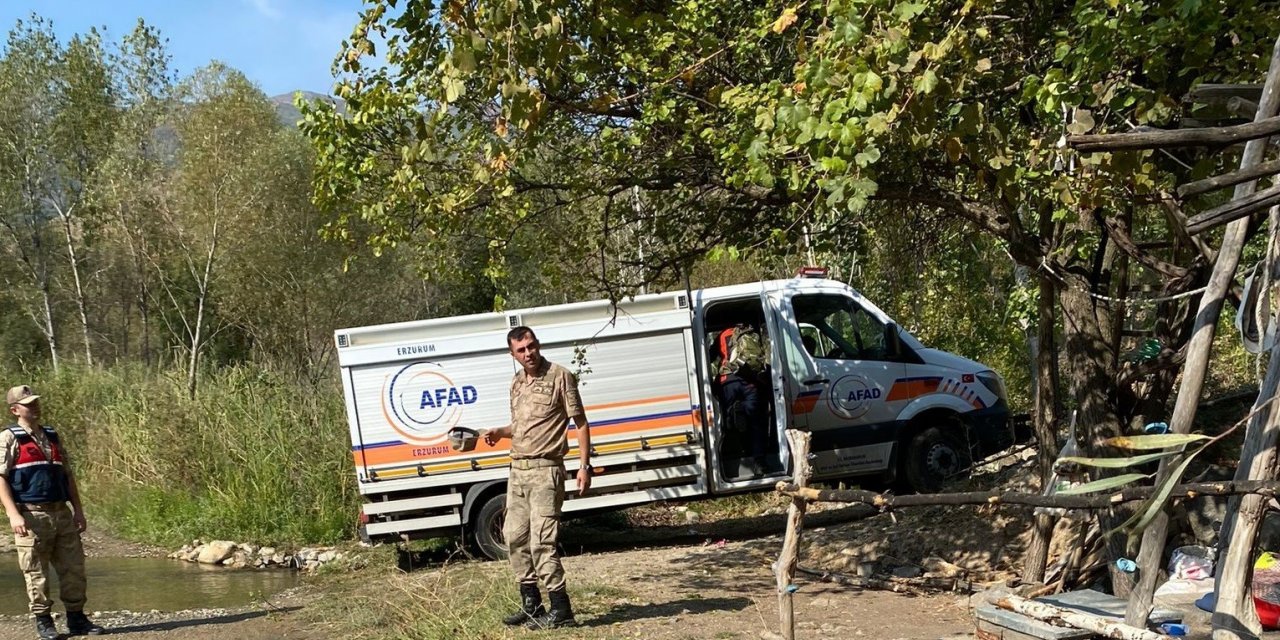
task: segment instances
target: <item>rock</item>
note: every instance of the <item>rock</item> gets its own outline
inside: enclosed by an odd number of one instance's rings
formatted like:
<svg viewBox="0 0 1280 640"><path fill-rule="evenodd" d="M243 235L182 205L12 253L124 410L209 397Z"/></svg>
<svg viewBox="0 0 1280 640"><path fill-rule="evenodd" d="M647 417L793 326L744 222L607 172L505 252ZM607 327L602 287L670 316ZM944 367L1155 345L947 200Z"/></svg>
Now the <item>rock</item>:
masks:
<svg viewBox="0 0 1280 640"><path fill-rule="evenodd" d="M964 574L966 570L939 557L927 557L921 563L927 573L935 577L956 577Z"/></svg>
<svg viewBox="0 0 1280 640"><path fill-rule="evenodd" d="M919 577L924 573L920 567L906 565L894 567L892 574L894 577L907 579Z"/></svg>
<svg viewBox="0 0 1280 640"><path fill-rule="evenodd" d="M259 554L264 557L270 557L275 555L278 551L273 547L261 547L258 551Z"/></svg>
<svg viewBox="0 0 1280 640"><path fill-rule="evenodd" d="M316 559L320 552L313 548L302 548L296 555L299 561L308 562Z"/></svg>
<svg viewBox="0 0 1280 640"><path fill-rule="evenodd" d="M687 524L696 524L700 522L701 518L701 514L695 511L690 510L685 512L685 518Z"/></svg>
<svg viewBox="0 0 1280 640"><path fill-rule="evenodd" d="M288 564L288 559L286 555L281 553L275 553L271 558L271 563L277 565L284 565Z"/></svg>
<svg viewBox="0 0 1280 640"><path fill-rule="evenodd" d="M198 562L205 564L218 564L230 557L235 552L236 546L235 542L225 541L212 541L202 549L198 556Z"/></svg>
<svg viewBox="0 0 1280 640"><path fill-rule="evenodd" d="M316 560L321 563L327 563L333 561L337 556L335 552L331 551L324 551L317 555Z"/></svg>
<svg viewBox="0 0 1280 640"><path fill-rule="evenodd" d="M246 543L239 546L240 549L250 556L258 553L260 547L258 545L250 544Z"/></svg>

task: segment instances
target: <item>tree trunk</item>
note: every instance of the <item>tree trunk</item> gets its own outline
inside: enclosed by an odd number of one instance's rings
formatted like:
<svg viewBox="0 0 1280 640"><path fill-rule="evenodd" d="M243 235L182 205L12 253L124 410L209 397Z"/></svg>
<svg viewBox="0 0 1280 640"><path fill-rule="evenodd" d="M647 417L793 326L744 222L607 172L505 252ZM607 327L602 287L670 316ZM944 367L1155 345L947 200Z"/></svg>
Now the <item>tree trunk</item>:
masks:
<svg viewBox="0 0 1280 640"><path fill-rule="evenodd" d="M1117 336L1112 325L1115 317L1108 302L1094 297L1080 286L1065 286L1060 292L1064 332L1064 350L1070 360L1072 369L1070 392L1078 401L1078 422L1081 426L1078 443L1088 456L1107 456L1104 440L1121 434L1121 425L1116 403L1117 355ZM1103 531L1113 531L1127 518L1127 510L1118 509L1100 513L1098 517ZM1131 585L1131 576L1117 571L1113 562L1110 566L1113 589L1118 597L1125 597ZM1113 534L1107 537L1108 554L1113 558L1124 557L1128 554L1124 535Z"/></svg>
<svg viewBox="0 0 1280 640"><path fill-rule="evenodd" d="M81 326L84 345L86 364L93 366L92 344L90 327L88 319L86 295L84 289L80 272L80 259L77 253L74 238L71 209L64 210L61 206L55 206L62 223L71 272L73 277L74 293Z"/></svg>
<svg viewBox="0 0 1280 640"><path fill-rule="evenodd" d="M1053 462L1058 455L1057 438L1057 389L1058 383L1056 334L1056 292L1052 281L1047 276L1040 276L1039 284L1036 343L1039 347L1033 353L1036 379L1034 430L1038 444L1037 463L1042 489L1047 488L1053 473ZM1042 582L1048 557L1048 552L1057 518L1048 514L1037 514L1035 520L1032 535L1024 560L1023 579L1030 582Z"/></svg>
<svg viewBox="0 0 1280 640"><path fill-rule="evenodd" d="M59 370L59 354L58 343L52 308L50 286L46 275L42 280L40 285L43 320L42 329L49 347L52 367L56 374Z"/></svg>
<svg viewBox="0 0 1280 640"><path fill-rule="evenodd" d="M1187 357L1170 426L1173 432L1183 434L1190 432L1202 391L1216 326L1225 295L1232 284L1249 225L1248 218L1232 222L1227 226L1207 288L1201 298L1191 341L1187 348ZM1143 533L1141 549L1138 559L1139 586L1127 603L1126 622L1134 626L1145 624L1152 608L1152 601L1168 531L1168 515L1162 510ZM1275 115L1280 104L1280 38L1277 38L1256 120L1260 121ZM1240 163L1241 169L1247 169L1261 162L1267 140L1250 140L1246 147ZM1176 456L1162 460L1156 483L1165 481L1180 458ZM1234 199L1244 198L1254 192L1257 183L1249 182L1235 186Z"/></svg>

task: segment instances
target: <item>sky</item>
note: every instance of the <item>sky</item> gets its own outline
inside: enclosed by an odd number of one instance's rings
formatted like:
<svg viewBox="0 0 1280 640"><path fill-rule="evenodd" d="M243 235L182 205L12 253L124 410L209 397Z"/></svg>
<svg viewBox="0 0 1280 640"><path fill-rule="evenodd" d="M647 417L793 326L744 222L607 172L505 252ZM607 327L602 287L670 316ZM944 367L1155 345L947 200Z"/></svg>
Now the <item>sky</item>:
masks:
<svg viewBox="0 0 1280 640"><path fill-rule="evenodd" d="M0 32L7 35L17 20L27 18L34 12L52 21L54 31L63 41L92 27L106 27L108 40L116 42L132 30L141 16L167 39L172 68L182 77L216 59L243 72L270 97L302 90L327 94L332 92L331 64L343 39L350 35L361 8L361 0L0 0Z"/></svg>

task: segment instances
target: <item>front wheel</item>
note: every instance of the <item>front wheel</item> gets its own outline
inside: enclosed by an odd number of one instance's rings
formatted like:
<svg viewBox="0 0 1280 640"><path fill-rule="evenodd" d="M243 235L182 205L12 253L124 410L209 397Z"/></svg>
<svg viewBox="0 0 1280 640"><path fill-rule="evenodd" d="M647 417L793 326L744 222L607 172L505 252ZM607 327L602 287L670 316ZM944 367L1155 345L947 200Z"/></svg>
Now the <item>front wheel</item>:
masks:
<svg viewBox="0 0 1280 640"><path fill-rule="evenodd" d="M907 443L903 470L906 482L913 491L920 493L931 493L939 491L945 482L965 473L972 466L972 459L968 449L955 432L962 428L959 424L952 429L929 427L919 432Z"/></svg>
<svg viewBox="0 0 1280 640"><path fill-rule="evenodd" d="M472 529L475 544L480 553L491 559L499 560L508 558L508 549L505 542L503 531L505 516L506 497L505 493L499 493L486 500L478 512L475 519L472 523Z"/></svg>

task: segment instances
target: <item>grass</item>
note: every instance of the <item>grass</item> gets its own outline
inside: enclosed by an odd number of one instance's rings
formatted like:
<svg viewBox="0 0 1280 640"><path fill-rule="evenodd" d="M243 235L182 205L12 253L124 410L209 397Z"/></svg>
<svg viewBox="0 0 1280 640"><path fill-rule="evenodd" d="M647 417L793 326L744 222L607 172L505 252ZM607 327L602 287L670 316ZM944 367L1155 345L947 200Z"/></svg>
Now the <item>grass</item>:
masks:
<svg viewBox="0 0 1280 640"><path fill-rule="evenodd" d="M251 367L228 368L203 377L197 399L187 399L183 377L122 366L107 370L64 366L59 373L26 377L42 396L46 423L56 426L66 439L90 519L103 519L112 531L129 539L172 547L195 538L223 538L278 546L336 542L353 537L358 504L350 456L345 414L340 389L306 387Z"/></svg>
<svg viewBox="0 0 1280 640"><path fill-rule="evenodd" d="M388 544L360 552L352 571L321 576L322 586L328 595L312 611L318 625L325 627L331 636L375 640L403 639L408 640L490 640L525 637L531 632L519 627L507 627L500 621L518 607L518 594L508 565L503 562L447 562L441 567L408 573L395 570L395 549ZM571 579L570 594L576 615L596 616L608 611L615 601L626 596L625 592L611 587L573 584ZM610 628L579 628L537 632L538 638L612 638Z"/></svg>

